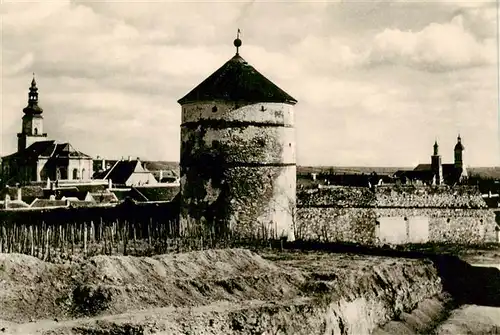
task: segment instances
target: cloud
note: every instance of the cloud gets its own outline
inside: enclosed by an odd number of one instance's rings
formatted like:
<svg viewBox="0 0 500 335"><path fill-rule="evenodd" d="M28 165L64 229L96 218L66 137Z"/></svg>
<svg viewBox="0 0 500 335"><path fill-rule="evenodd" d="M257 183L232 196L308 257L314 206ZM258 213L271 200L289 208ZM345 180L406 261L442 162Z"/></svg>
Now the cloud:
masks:
<svg viewBox="0 0 500 335"><path fill-rule="evenodd" d="M369 61L372 65L383 64L394 64L407 66L429 71L445 71L494 64L495 60L495 43L491 38L480 42L471 33L465 30L462 16L455 16L450 23L440 24L432 23L419 32L401 31L397 29L387 29L375 36L369 55Z"/></svg>
<svg viewBox="0 0 500 335"><path fill-rule="evenodd" d="M242 29L242 56L259 71L299 101L296 107L299 164L384 165L406 165L410 162L428 160L428 141L432 142L436 134L453 142L459 127L475 161L491 163L494 159L493 139L496 135L496 78L492 74L490 25L480 23L490 15L486 7L463 8L456 5L367 3L342 4L302 2L286 3L274 1L236 2L144 2L51 1L43 3L7 3L2 5L3 17L2 154L12 153L16 146L16 138L32 72L36 72L47 131L52 138L71 141L75 147L89 154L116 157L132 155L150 159L178 160L179 154L180 106L175 102L218 68L234 54L233 40L238 27Z"/></svg>

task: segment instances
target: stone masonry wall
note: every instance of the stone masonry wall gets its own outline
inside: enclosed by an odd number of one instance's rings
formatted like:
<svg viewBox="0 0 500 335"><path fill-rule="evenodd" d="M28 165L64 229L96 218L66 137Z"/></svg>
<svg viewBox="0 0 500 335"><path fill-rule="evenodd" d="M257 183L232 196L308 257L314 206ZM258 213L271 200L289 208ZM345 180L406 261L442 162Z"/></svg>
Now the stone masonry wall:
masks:
<svg viewBox="0 0 500 335"><path fill-rule="evenodd" d="M316 240L332 242L344 242L368 244L373 244L375 241L375 232L376 212L370 208L354 208L310 207L298 207L297 212L295 237L298 239L309 240Z"/></svg>
<svg viewBox="0 0 500 335"><path fill-rule="evenodd" d="M419 217L428 218L429 225L428 242L445 242L466 244L492 242L496 242L496 224L494 212L486 209L461 209L409 208L352 208L302 207L297 209L296 230L296 239L348 242L366 244L378 244L377 220L382 217L401 217L401 224L405 224L404 218ZM398 243L407 243L407 240L402 240Z"/></svg>
<svg viewBox="0 0 500 335"><path fill-rule="evenodd" d="M180 219L181 229L184 234L194 235L198 234L237 235L244 237L266 236L271 237L286 236L293 239L293 216L296 193L295 136L292 106L274 103L244 104L218 102L191 103L183 106L181 133L181 215Z"/></svg>
<svg viewBox="0 0 500 335"><path fill-rule="evenodd" d="M298 205L295 229L297 238L304 239L352 242L367 244L372 244L389 239L391 243L428 242L447 242L469 244L473 243L496 242L498 229L494 213L488 209L478 189L473 187L418 187L384 186L371 190L367 188L339 187L297 192ZM387 236L392 234L391 230L395 231L393 236Z"/></svg>

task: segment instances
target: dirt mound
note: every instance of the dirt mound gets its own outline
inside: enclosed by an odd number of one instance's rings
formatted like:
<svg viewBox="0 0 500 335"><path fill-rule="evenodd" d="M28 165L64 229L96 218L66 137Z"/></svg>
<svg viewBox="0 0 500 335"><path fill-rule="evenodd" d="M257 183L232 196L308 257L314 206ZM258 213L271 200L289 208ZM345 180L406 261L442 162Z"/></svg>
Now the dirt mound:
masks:
<svg viewBox="0 0 500 335"><path fill-rule="evenodd" d="M361 334L370 333L378 326L398 316L405 316L409 324L425 323L427 316L437 313L434 305L422 305L415 315L410 312L424 299L432 298L442 290L440 279L432 263L424 260L343 254L302 254L280 253L278 258L262 257L247 250L237 249L224 249L152 257L96 256L81 264L63 265L48 264L27 256L18 256L7 255L2 264L8 270L2 270L3 286L12 291L0 301L0 307L5 321L23 321L40 318L39 312L28 307L40 298L34 294L17 296L13 292L23 292L27 287L36 286L43 300L38 308L47 310L43 316L45 320L19 325L9 325L6 333L25 334L35 333L60 334L233 334L277 333L296 334L316 333Z"/></svg>
<svg viewBox="0 0 500 335"><path fill-rule="evenodd" d="M56 265L44 262L34 257L20 254L0 254L0 319L5 321L24 322L64 314L66 307L59 303L59 298L71 289L72 276L75 274L75 268L71 266L61 265Z"/></svg>
<svg viewBox="0 0 500 335"><path fill-rule="evenodd" d="M304 279L298 272L286 272L272 263L247 250L238 249L212 250L173 255L166 255L151 257L127 257L119 256L111 257L101 256L93 257L82 269L83 276L78 286L69 298L77 308L73 311L75 316L117 313L123 313L127 310L169 306L177 307L202 305L217 301L240 301L252 299L286 299L297 295Z"/></svg>
<svg viewBox="0 0 500 335"><path fill-rule="evenodd" d="M38 319L51 318L61 319L106 314L123 313L130 310L171 306L176 307L203 305L222 300L234 302L253 299L287 299L298 295L304 279L298 272L285 271L272 263L247 250L238 249L211 250L174 255L164 255L152 257L97 256L82 264L65 265L45 263L33 257L15 254L5 255L0 253L0 318L7 321L24 322Z"/></svg>

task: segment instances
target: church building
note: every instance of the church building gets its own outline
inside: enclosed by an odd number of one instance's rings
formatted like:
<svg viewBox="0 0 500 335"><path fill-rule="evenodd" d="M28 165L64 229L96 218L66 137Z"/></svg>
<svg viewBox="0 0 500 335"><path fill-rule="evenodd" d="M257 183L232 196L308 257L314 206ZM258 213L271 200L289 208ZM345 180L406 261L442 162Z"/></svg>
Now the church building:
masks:
<svg viewBox="0 0 500 335"><path fill-rule="evenodd" d="M3 184L10 185L17 183L24 185L34 182L45 182L48 178L51 180L88 180L92 177L93 162L92 157L74 149L70 143L60 143L54 140L49 140L43 128L43 110L39 105L38 90L34 76L29 91L28 100L28 104L23 110L22 124L21 131L18 135L18 147L17 152L2 158L1 177Z"/></svg>
<svg viewBox="0 0 500 335"><path fill-rule="evenodd" d="M431 164L418 164L413 171L399 171L396 173L396 177L410 182L413 181L420 181L428 184L441 185L452 185L464 182L468 176L467 170L463 163L463 152L465 148L462 143L461 135L458 135L456 144L454 148L454 163L442 164L441 157L439 153L439 146L436 140L433 147L433 154L431 157Z"/></svg>

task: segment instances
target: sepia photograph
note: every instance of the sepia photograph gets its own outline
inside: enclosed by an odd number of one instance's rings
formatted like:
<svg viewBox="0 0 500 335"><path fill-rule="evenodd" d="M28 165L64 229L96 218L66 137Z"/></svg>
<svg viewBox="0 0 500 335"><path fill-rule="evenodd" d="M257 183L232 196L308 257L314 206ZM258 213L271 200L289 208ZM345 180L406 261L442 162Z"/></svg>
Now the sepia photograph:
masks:
<svg viewBox="0 0 500 335"><path fill-rule="evenodd" d="M500 334L500 0L80 0L0 0L0 334L25 335L313 335L430 335Z"/></svg>

